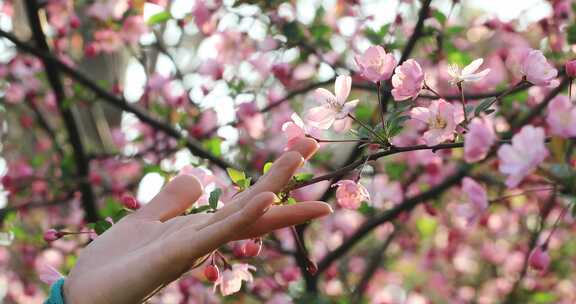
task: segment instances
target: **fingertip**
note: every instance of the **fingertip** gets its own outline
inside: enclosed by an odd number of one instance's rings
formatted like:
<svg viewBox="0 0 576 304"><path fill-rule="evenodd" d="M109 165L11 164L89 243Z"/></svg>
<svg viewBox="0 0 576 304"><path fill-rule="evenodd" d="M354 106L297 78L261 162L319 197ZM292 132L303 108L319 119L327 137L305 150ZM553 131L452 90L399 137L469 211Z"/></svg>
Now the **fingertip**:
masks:
<svg viewBox="0 0 576 304"><path fill-rule="evenodd" d="M305 160L307 160L315 154L315 153L319 148L319 144L314 139L306 137L304 137L296 140L294 144L291 147L290 151L295 151L299 153Z"/></svg>

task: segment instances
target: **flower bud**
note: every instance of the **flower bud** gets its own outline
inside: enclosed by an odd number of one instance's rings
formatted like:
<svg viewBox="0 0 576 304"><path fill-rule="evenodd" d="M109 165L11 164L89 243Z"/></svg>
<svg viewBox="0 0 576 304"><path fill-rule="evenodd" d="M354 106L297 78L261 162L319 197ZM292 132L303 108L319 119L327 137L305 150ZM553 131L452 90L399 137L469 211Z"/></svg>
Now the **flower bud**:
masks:
<svg viewBox="0 0 576 304"><path fill-rule="evenodd" d="M127 194L123 194L121 198L121 202L124 207L134 210L139 208L140 206L136 199L131 195Z"/></svg>
<svg viewBox="0 0 576 304"><path fill-rule="evenodd" d="M543 246L539 246L535 248L534 248L530 255L529 260L529 265L534 269L540 271L545 271L548 269L550 262L550 257L547 252L545 247Z"/></svg>
<svg viewBox="0 0 576 304"><path fill-rule="evenodd" d="M253 240L249 240L243 243L243 256L248 257L253 257L258 256L261 250L262 244L262 243L261 239L257 239Z"/></svg>
<svg viewBox="0 0 576 304"><path fill-rule="evenodd" d="M576 78L576 59L569 61L565 64L565 67L566 75L571 78Z"/></svg>
<svg viewBox="0 0 576 304"><path fill-rule="evenodd" d="M207 280L211 282L214 282L218 280L220 274L219 271L218 267L216 265L210 264L211 265L207 265L204 270L204 275Z"/></svg>
<svg viewBox="0 0 576 304"><path fill-rule="evenodd" d="M43 233L43 239L47 242L52 242L61 238L64 234L61 232L54 229L49 229Z"/></svg>

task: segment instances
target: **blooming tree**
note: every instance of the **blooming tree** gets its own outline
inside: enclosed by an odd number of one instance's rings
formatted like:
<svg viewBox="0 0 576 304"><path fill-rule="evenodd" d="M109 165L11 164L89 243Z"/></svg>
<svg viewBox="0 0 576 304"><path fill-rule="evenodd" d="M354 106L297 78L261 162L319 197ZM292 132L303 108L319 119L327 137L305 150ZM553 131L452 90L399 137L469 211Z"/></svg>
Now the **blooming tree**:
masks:
<svg viewBox="0 0 576 304"><path fill-rule="evenodd" d="M231 242L196 262L191 271L146 299L153 303L220 303L224 297L235 302L295 303L576 303L574 216L576 212L576 105L570 89L575 76L576 4L570 0L543 0L540 19L501 20L460 1L420 0L384 1L376 7L370 2L341 0L318 3L309 1L57 0L0 1L0 114L2 198L0 202L0 303L42 303L50 284L70 271L84 246L146 204L165 182L179 175L196 176L205 191L182 216L215 212L263 176L279 154L298 145L301 138L314 139L321 148L277 195L276 205L291 205L314 199L331 203L335 212L325 218L260 237ZM383 10L395 12L390 19L377 18ZM102 258L115 260L114 251Z"/></svg>

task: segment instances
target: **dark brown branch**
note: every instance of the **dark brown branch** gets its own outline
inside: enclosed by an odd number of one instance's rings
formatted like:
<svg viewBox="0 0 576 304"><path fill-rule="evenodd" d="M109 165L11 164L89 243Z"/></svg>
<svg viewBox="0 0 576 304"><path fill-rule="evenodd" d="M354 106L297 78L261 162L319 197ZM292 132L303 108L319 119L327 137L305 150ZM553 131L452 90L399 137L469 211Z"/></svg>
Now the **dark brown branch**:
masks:
<svg viewBox="0 0 576 304"><path fill-rule="evenodd" d="M0 37L5 37L17 46L21 50L36 56L49 63L62 72L74 80L90 90L99 98L103 101L119 109L133 114L143 122L177 140L182 140L191 153L197 156L208 160L221 168L236 167L230 163L213 155L202 147L200 143L191 137L186 137L179 131L174 128L169 124L156 118L144 110L109 92L92 81L80 72L64 63L50 54L29 45L19 40L13 35L0 29Z"/></svg>
<svg viewBox="0 0 576 304"><path fill-rule="evenodd" d="M89 173L89 161L86 156L79 131L73 114L69 107L65 105L65 93L58 69L54 64L48 60L42 59L48 80L54 93L58 108L63 120L73 152L73 156L75 161L77 174L80 178L85 179ZM36 0L27 0L26 5L26 10L28 19L35 43L38 49L46 53L50 52L42 27L39 16L40 6ZM99 217L96 205L96 200L90 183L86 181L82 181L79 185L80 191L82 195L82 204L85 214L85 219L90 222L97 221Z"/></svg>

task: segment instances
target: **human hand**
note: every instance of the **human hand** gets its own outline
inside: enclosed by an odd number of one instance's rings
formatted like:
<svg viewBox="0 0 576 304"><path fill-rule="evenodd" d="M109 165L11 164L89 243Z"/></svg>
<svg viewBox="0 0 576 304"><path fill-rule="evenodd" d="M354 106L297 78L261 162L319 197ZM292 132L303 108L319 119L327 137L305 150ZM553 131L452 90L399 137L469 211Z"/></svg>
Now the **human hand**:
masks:
<svg viewBox="0 0 576 304"><path fill-rule="evenodd" d="M313 139L303 138L298 141L292 149L275 161L271 169L254 185L236 196L222 208L212 214L193 214L185 216L179 216L201 196L203 190L201 184L194 176L180 175L171 180L154 199L137 211L127 216L96 239L82 251L64 286L64 295L67 303L139 303L159 287L178 278L184 273L200 258L230 241L257 237L277 229L302 223L332 213L330 206L322 202L313 201L284 206L272 205L276 197L274 193L282 190L299 167L317 151L318 145Z"/></svg>

